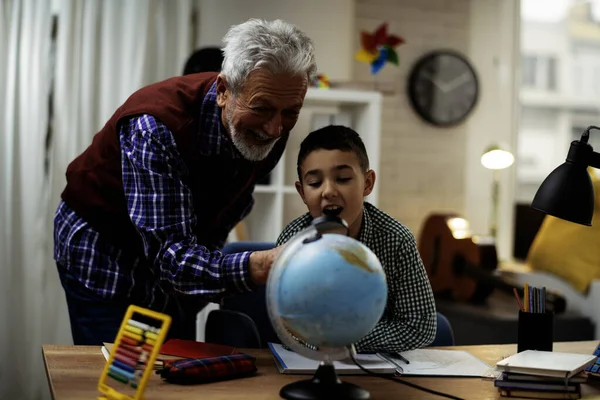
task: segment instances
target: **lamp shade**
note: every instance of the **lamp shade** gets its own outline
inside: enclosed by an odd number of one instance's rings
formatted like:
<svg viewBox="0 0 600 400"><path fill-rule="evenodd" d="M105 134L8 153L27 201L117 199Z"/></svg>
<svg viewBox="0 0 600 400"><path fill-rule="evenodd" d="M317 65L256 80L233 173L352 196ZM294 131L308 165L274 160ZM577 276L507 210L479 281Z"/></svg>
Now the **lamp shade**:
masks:
<svg viewBox="0 0 600 400"><path fill-rule="evenodd" d="M484 167L488 169L504 169L510 167L514 162L514 157L512 153L505 147L497 145L494 145L487 148L481 157L481 162Z"/></svg>
<svg viewBox="0 0 600 400"><path fill-rule="evenodd" d="M557 167L543 182L534 197L531 207L550 215L579 224L590 226L594 210L594 194L592 182L585 164L568 161Z"/></svg>
<svg viewBox="0 0 600 400"><path fill-rule="evenodd" d="M590 130L595 129L600 130L600 127L591 125L584 131L579 141L572 141L567 155L566 162L555 169L544 181L538 190L531 205L532 208L561 219L584 225L591 226L594 209L594 190L591 178L587 170L589 166L600 170L600 153L594 152L592 146L588 143Z"/></svg>

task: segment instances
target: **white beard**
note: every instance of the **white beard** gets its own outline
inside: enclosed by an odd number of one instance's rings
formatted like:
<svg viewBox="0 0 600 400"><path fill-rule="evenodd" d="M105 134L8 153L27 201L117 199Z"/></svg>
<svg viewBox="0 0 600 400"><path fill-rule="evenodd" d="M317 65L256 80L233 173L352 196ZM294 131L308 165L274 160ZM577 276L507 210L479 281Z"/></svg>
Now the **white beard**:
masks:
<svg viewBox="0 0 600 400"><path fill-rule="evenodd" d="M232 143L245 159L252 161L261 161L267 157L273 148L275 144L279 139L279 138L266 141L264 145L261 145L247 142L243 134L237 131L234 127L230 113L228 113L227 120L231 137ZM265 138L269 137L265 133L253 131L259 138Z"/></svg>

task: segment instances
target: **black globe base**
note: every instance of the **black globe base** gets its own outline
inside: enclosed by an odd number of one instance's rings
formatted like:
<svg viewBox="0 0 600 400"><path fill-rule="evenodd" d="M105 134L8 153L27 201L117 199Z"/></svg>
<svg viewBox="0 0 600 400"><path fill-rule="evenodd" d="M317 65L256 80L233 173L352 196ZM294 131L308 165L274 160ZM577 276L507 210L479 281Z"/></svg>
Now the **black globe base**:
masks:
<svg viewBox="0 0 600 400"><path fill-rule="evenodd" d="M338 379L334 366L330 364L320 364L312 379L303 380L291 383L283 387L280 391L280 397L290 400L366 400L370 399L370 393L365 389L357 385L347 382L343 382Z"/></svg>

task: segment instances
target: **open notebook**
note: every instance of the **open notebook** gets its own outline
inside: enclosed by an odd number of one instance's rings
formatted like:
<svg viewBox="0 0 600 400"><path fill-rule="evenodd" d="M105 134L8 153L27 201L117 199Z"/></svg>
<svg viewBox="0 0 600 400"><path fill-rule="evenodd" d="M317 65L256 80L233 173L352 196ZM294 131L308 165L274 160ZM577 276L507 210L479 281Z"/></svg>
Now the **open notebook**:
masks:
<svg viewBox="0 0 600 400"><path fill-rule="evenodd" d="M597 356L586 354L565 353L544 351L527 350L511 356L500 361L496 364L496 368L503 371L542 376L569 378L577 374L588 366L593 364Z"/></svg>
<svg viewBox="0 0 600 400"><path fill-rule="evenodd" d="M307 358L291 350L287 350L280 344L269 343L269 347L274 357L276 365L281 373L288 374L311 374L315 372L319 365L319 361ZM397 368L395 365L375 354L360 354L355 357L359 363L366 368L374 372L385 374L395 374ZM334 362L335 369L338 374L365 374L351 359Z"/></svg>
<svg viewBox="0 0 600 400"><path fill-rule="evenodd" d="M426 349L419 349L400 353L409 361L409 365L391 354L357 354L356 359L365 368L377 373L421 376L452 376L475 377L494 377L497 373L489 366L465 351ZM279 371L284 374L313 374L318 367L319 361L310 359L292 351L284 349L280 344L268 343ZM341 375L348 374L361 374L365 373L349 359L333 362L337 373Z"/></svg>
<svg viewBox="0 0 600 400"><path fill-rule="evenodd" d="M401 355L410 362L408 365L400 361L392 354L386 356L399 365L399 374L403 375L426 376L470 377L484 377L491 378L497 376L497 372L490 366L466 351L456 350L429 349L425 348L402 352Z"/></svg>

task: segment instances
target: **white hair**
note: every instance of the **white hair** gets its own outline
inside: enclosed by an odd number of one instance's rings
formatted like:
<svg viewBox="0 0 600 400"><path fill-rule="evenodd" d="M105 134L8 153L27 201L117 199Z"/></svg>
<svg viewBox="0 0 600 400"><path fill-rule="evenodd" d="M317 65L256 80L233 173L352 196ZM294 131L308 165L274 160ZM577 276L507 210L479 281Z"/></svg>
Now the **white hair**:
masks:
<svg viewBox="0 0 600 400"><path fill-rule="evenodd" d="M309 81L313 79L317 69L314 53L314 45L311 39L296 27L281 20L269 21L258 19L251 19L241 24L232 26L223 39L225 45L223 49L224 57L221 72L225 77L230 91L234 94L239 93L248 75L257 68L264 68L273 74L306 75Z"/></svg>

